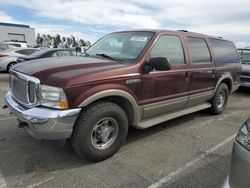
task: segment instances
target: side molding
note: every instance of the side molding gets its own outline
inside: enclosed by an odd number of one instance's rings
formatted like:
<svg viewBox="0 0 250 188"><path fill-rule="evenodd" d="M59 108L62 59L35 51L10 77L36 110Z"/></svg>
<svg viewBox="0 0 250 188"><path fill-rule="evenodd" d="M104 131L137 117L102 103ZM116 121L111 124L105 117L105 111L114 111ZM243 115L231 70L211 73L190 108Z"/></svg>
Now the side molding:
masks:
<svg viewBox="0 0 250 188"><path fill-rule="evenodd" d="M142 107L138 106L137 102L135 100L132 95L129 94L129 93L122 90L112 89L108 90L107 90L99 92L91 96L83 101L78 107L84 107L102 98L114 96L117 96L122 97L128 100L130 103L133 109L133 113L134 117L132 124L135 125L141 120L142 114L143 112Z"/></svg>

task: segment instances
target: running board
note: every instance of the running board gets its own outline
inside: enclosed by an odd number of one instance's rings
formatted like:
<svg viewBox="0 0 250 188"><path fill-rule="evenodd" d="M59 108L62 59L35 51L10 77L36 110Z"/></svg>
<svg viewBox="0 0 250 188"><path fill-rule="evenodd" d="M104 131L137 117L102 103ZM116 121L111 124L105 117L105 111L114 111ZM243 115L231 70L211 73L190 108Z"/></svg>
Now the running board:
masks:
<svg viewBox="0 0 250 188"><path fill-rule="evenodd" d="M202 104L188 108L167 114L165 115L155 117L157 118L152 118L144 120L138 123L135 127L140 129L144 129L161 123L175 118L189 114L195 112L212 107L210 103L204 103Z"/></svg>

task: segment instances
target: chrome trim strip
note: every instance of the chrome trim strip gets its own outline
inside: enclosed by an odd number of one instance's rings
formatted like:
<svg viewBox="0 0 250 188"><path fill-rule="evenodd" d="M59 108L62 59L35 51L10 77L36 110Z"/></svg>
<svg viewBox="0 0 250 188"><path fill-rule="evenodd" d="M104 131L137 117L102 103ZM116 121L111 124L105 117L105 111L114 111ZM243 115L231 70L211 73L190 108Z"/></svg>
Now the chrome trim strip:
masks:
<svg viewBox="0 0 250 188"><path fill-rule="evenodd" d="M11 68L10 72L13 73L19 78L26 81L35 83L36 84L40 84L40 80L34 77L26 75L15 70Z"/></svg>

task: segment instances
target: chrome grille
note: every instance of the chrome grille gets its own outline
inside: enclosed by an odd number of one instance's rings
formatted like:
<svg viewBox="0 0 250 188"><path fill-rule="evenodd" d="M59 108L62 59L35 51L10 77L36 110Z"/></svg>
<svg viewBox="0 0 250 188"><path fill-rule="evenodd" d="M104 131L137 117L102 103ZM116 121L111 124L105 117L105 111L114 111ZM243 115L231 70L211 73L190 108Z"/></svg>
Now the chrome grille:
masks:
<svg viewBox="0 0 250 188"><path fill-rule="evenodd" d="M11 91L15 98L23 102L24 103L28 104L29 102L28 96L27 94L28 82L19 78L16 77L12 75L11 75L10 79L11 77L10 83Z"/></svg>
<svg viewBox="0 0 250 188"><path fill-rule="evenodd" d="M10 75L10 84L11 92L15 99L19 102L25 106L29 107L37 105L38 101L38 97L39 85L40 81L37 79L33 77L25 75L21 73L11 70Z"/></svg>

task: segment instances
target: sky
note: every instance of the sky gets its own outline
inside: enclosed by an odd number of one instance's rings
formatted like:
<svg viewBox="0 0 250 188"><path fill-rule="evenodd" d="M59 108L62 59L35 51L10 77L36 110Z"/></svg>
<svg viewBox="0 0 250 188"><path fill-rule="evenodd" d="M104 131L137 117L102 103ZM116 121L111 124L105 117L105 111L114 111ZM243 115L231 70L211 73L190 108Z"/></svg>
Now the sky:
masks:
<svg viewBox="0 0 250 188"><path fill-rule="evenodd" d="M159 0L0 0L0 22L6 22L27 24L34 28L36 33L56 35L57 33L63 36L68 36L72 35L93 42L104 35L108 33L121 30L136 29L158 29L177 30L182 29L221 37L234 41L238 47L250 46L250 0Z"/></svg>

